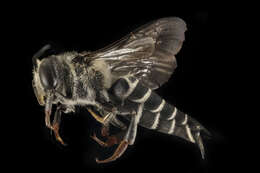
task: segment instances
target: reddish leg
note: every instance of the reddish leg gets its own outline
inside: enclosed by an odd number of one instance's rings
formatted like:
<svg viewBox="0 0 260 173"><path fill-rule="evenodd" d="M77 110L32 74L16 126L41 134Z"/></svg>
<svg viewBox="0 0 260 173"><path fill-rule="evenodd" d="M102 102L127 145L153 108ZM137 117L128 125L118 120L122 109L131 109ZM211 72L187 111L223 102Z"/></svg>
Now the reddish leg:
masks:
<svg viewBox="0 0 260 173"><path fill-rule="evenodd" d="M106 138L106 141L105 142L101 140L97 137L95 133L94 134L92 137L91 135L92 139L93 139L99 144L104 147L110 147L116 144L119 144L121 142L122 138L122 137L125 133L124 131L119 133L118 134L109 136L109 127L107 126L103 126L101 130L101 135Z"/></svg>
<svg viewBox="0 0 260 173"><path fill-rule="evenodd" d="M106 142L104 142L98 138L97 138L95 134L92 137L97 143L104 147L110 147L116 144L120 144L119 145L115 151L112 156L107 159L101 161L97 159L96 160L97 163L107 163L115 160L121 156L127 148L128 144L129 143L125 140L122 140L124 135L125 135L125 131L123 131L115 135L107 136L108 134L108 128L105 126L103 126L101 132L102 136L108 137L107 138Z"/></svg>
<svg viewBox="0 0 260 173"><path fill-rule="evenodd" d="M117 148L116 150L112 156L106 159L101 161L97 159L96 160L97 163L107 163L115 160L121 156L125 151L127 149L128 145L133 145L133 144L135 140L137 128L137 116L133 116L131 120L130 124L126 132L124 131L120 132L123 133L123 136L116 138L119 139L120 139L120 143ZM138 109L142 108L141 105Z"/></svg>
<svg viewBox="0 0 260 173"><path fill-rule="evenodd" d="M55 113L54 118L52 125L52 130L53 130L57 141L59 141L62 145L66 145L62 139L59 134L59 130L61 119L61 111L60 109L62 108L58 107Z"/></svg>
<svg viewBox="0 0 260 173"><path fill-rule="evenodd" d="M101 129L101 135L104 137L108 137L109 135L109 127L104 125L103 125Z"/></svg>
<svg viewBox="0 0 260 173"><path fill-rule="evenodd" d="M121 156L127 148L128 146L128 142L126 140L122 140L116 150L112 156L107 159L103 160L101 160L101 161L96 158L96 162L99 163L107 163L115 160Z"/></svg>
<svg viewBox="0 0 260 173"><path fill-rule="evenodd" d="M50 118L51 114L51 111L47 110L45 110L45 123L48 128L52 129Z"/></svg>
<svg viewBox="0 0 260 173"><path fill-rule="evenodd" d="M116 136L112 135L113 136L108 136L106 142L104 142L95 136L97 135L95 133L92 137L91 135L92 139L93 139L100 145L103 147L110 147L114 145L119 143L120 142L119 140Z"/></svg>

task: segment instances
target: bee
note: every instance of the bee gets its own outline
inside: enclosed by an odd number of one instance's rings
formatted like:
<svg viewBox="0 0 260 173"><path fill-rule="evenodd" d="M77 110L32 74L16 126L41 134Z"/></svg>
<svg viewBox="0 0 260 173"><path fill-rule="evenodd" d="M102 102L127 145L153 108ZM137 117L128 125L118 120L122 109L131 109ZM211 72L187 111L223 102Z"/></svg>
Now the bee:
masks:
<svg viewBox="0 0 260 173"><path fill-rule="evenodd" d="M86 51L80 52L68 52L50 55L43 58L44 53L50 49L51 45L46 45L34 55L32 59L33 67L33 78L32 85L37 99L40 105L45 107L45 125L53 131L57 140L65 145L59 133L61 118L62 113L66 113L75 112L75 106L79 105L86 108L95 119L102 124L101 135L106 138L106 141L101 141L95 134L91 137L99 144L105 147L110 147L117 144L117 148L109 158L102 160L96 159L96 163L105 163L113 161L120 157L124 153L128 146L134 144L137 132L138 125L167 134L177 136L198 145L203 159L205 153L201 136L201 131L210 136L210 132L194 119L167 102L154 91L168 81L177 66L175 55L179 52L185 39L186 23L181 19L177 17L170 17L156 20L140 27L124 37L120 40L99 50L91 52ZM119 129L119 134L111 135L109 130L111 125ZM52 122L51 120L51 113L53 105L57 105ZM123 122L121 118L126 119L130 124Z"/></svg>

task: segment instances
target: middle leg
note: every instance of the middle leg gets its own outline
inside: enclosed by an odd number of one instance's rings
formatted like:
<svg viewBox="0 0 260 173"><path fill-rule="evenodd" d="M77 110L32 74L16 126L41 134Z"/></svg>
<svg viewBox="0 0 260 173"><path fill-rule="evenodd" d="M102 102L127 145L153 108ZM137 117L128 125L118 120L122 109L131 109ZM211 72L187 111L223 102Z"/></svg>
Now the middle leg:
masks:
<svg viewBox="0 0 260 173"><path fill-rule="evenodd" d="M132 116L130 124L127 131L126 131L120 140L121 140L119 144L119 145L115 151L112 156L104 160L100 160L96 159L96 162L99 163L107 163L115 160L121 156L125 151L127 149L128 145L132 145L134 143L136 135L137 129L138 120L137 122L138 117L136 116Z"/></svg>

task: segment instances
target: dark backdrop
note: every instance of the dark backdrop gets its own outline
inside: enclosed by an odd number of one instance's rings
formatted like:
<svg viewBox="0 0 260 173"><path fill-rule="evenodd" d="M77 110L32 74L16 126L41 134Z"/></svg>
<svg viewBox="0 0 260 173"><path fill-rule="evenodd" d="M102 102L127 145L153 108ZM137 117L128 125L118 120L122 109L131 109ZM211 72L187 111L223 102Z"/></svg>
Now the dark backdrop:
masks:
<svg viewBox="0 0 260 173"><path fill-rule="evenodd" d="M60 5L54 7L53 4L39 4L21 4L16 4L16 9L12 11L12 17L6 19L8 29L4 33L8 41L4 44L12 48L4 50L8 55L12 68L8 68L6 81L13 97L7 97L8 106L2 108L8 109L9 119L7 123L8 141L8 147L4 148L8 153L5 159L13 163L8 167L36 171L55 171L64 172L69 170L75 172L100 172L149 171L156 172L160 171L175 172L219 172L235 170L244 156L244 151L233 142L243 133L237 121L242 116L233 112L238 106L233 106L234 88L233 81L238 78L233 71L238 68L227 51L228 40L224 39L231 32L229 19L223 19L221 7L217 12L206 8L189 5L182 7L171 3L167 4L142 4L121 2L120 6L100 3L94 5L85 3L81 5L68 4L64 7ZM201 159L199 149L194 145L175 137L162 134L139 127L135 145L129 147L123 156L115 162L99 165L95 164L95 157L105 158L116 148L108 149L99 147L89 136L100 127L86 110L78 108L76 114L64 115L61 127L61 135L68 144L65 148L55 141L54 137L45 126L43 108L38 105L31 86L32 74L31 56L47 43L54 43L59 51L73 51L95 50L117 40L137 27L152 20L176 15L186 21L188 29L183 47L177 56L178 68L167 84L163 86L157 92L168 101L180 109L195 118L211 131L213 136L211 140L205 140L206 160Z"/></svg>

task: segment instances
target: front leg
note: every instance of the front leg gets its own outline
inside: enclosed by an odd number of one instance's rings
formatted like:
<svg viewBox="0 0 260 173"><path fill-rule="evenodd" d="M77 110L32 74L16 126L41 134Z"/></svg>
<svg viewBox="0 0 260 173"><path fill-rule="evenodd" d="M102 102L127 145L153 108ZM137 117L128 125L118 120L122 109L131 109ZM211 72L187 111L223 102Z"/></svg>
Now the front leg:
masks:
<svg viewBox="0 0 260 173"><path fill-rule="evenodd" d="M54 119L52 123L51 129L53 130L57 141L59 141L62 145L66 145L62 139L59 134L59 130L61 121L61 116L62 112L66 113L75 112L75 107L71 104L68 103L73 102L72 98L70 98L57 91L55 91L55 95L57 98L57 99L61 104L57 106L56 113L55 111Z"/></svg>
<svg viewBox="0 0 260 173"><path fill-rule="evenodd" d="M62 145L66 145L62 139L59 134L59 131L61 119L62 109L61 111L61 106L58 106L55 113L54 118L52 125L52 130L53 130L57 141L59 141Z"/></svg>
<svg viewBox="0 0 260 173"><path fill-rule="evenodd" d="M62 145L66 145L60 136L59 131L60 127L61 119L62 112L67 113L76 111L74 109L74 107L68 107L64 105L59 105L56 110L54 117L54 119L52 123L52 130L53 130L57 141L59 141Z"/></svg>

